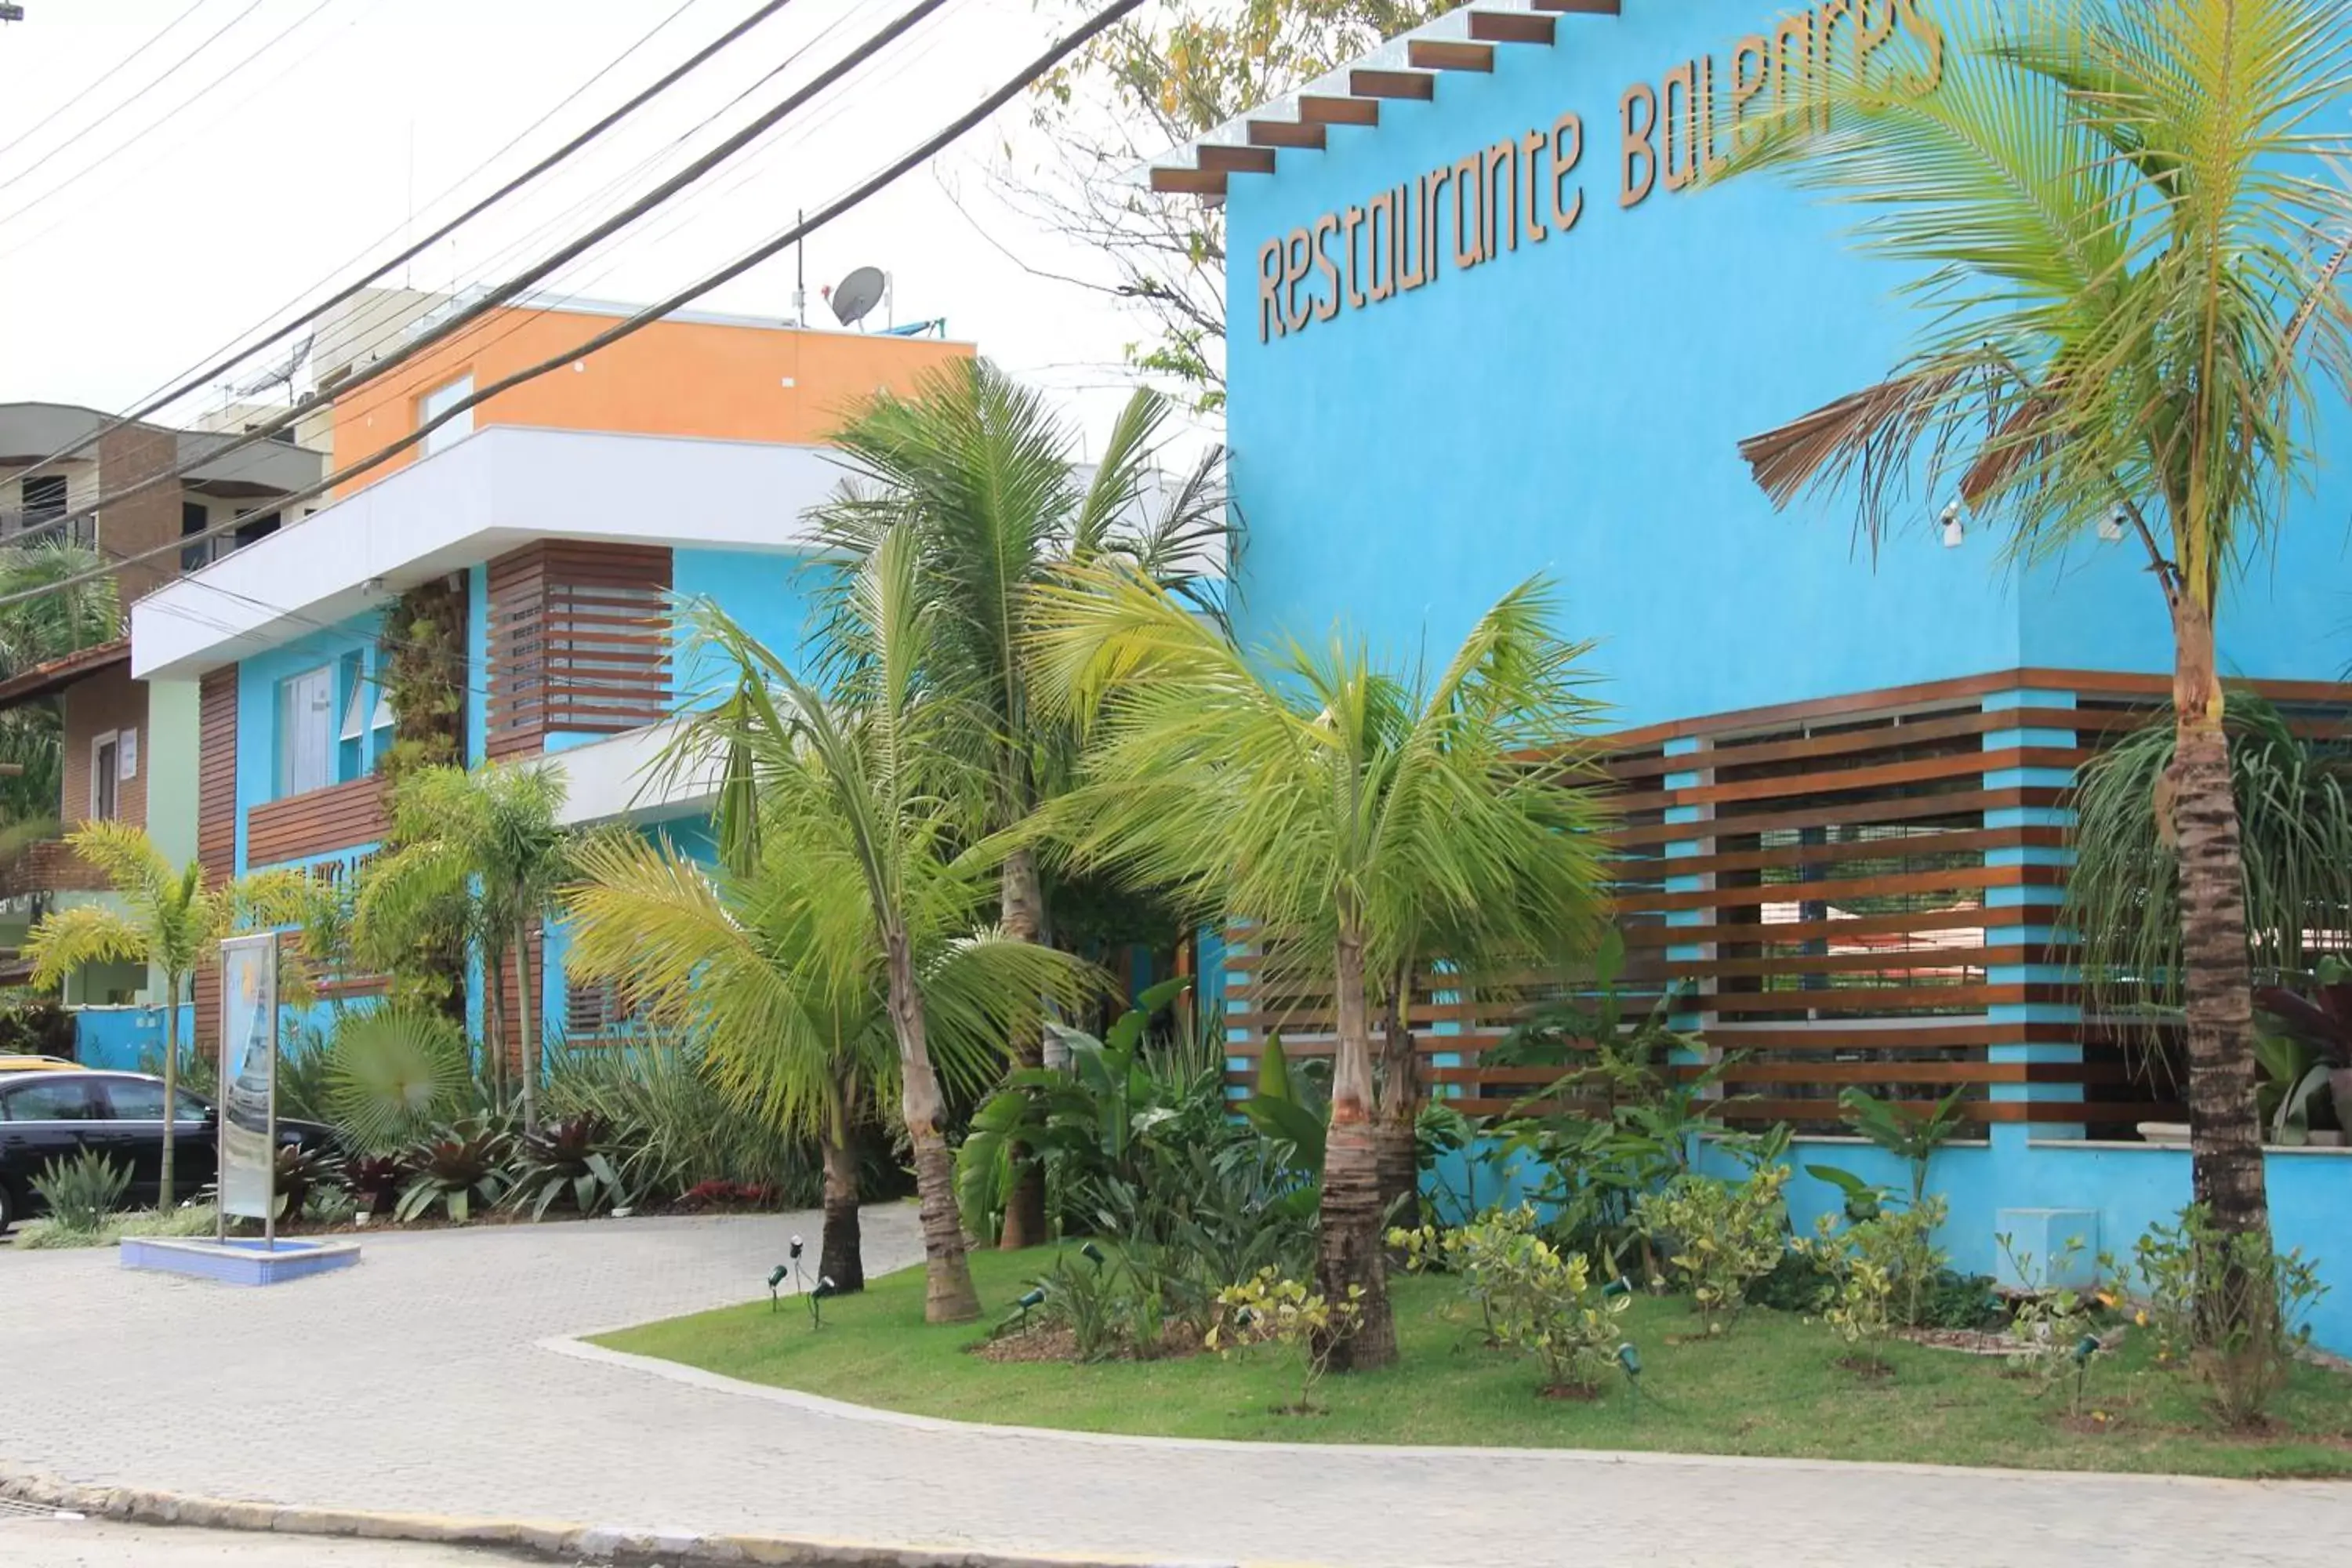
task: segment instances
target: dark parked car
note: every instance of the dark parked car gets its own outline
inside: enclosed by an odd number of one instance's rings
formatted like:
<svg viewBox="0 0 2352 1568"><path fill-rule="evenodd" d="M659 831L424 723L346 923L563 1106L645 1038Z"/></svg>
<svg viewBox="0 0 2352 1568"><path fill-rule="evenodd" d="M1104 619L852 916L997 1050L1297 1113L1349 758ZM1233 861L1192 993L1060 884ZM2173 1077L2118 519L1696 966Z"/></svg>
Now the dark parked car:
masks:
<svg viewBox="0 0 2352 1568"><path fill-rule="evenodd" d="M162 1079L144 1074L93 1070L58 1070L0 1075L0 1232L43 1207L31 1180L54 1160L71 1160L87 1148L129 1165L131 1175L127 1202L152 1206L160 1190L164 1096ZM215 1180L218 1118L211 1100L180 1088L174 1140L175 1193L190 1195ZM331 1129L318 1123L281 1118L277 1124L279 1142L309 1148L331 1147L337 1142Z"/></svg>

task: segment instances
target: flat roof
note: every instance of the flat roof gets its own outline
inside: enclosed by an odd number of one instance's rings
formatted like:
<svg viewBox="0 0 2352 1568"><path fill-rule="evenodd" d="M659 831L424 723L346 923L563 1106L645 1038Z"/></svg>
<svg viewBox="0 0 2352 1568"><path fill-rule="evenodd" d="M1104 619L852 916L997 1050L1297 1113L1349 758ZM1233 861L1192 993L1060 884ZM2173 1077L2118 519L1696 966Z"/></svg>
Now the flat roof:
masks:
<svg viewBox="0 0 2352 1568"><path fill-rule="evenodd" d="M1331 125L1377 128L1385 100L1433 100L1438 78L1445 72L1491 73L1498 48L1557 46L1563 17L1572 29L1590 19L1619 16L1623 0L1475 0L1396 37L1296 90L1244 112L1149 162L1140 174L1157 193L1197 195L1214 203L1224 199L1234 174L1275 174L1279 150L1324 151Z"/></svg>

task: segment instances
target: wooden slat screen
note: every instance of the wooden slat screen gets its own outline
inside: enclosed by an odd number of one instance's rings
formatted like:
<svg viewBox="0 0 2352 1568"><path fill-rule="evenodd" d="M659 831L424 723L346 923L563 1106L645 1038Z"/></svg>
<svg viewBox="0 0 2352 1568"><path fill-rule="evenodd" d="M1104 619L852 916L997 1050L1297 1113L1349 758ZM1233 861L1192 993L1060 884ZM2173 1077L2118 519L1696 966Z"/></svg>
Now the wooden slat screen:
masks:
<svg viewBox="0 0 2352 1568"><path fill-rule="evenodd" d="M540 752L550 732L614 733L658 721L667 716L670 699L670 622L667 596L671 584L671 552L665 548L546 540L499 558L488 565L488 754L493 758Z"/></svg>
<svg viewBox="0 0 2352 1568"><path fill-rule="evenodd" d="M197 792L197 851L208 884L223 885L236 875L236 757L238 668L232 665L203 676L199 689L199 741ZM216 960L209 959L198 965L193 979L194 1034L201 1048L215 1046L219 1031L219 976Z"/></svg>
<svg viewBox="0 0 2352 1568"><path fill-rule="evenodd" d="M257 868L379 841L388 827L383 779L373 775L254 806L247 812L247 868Z"/></svg>
<svg viewBox="0 0 2352 1568"><path fill-rule="evenodd" d="M1923 1105L1959 1085L1974 1121L2079 1124L2102 1136L2130 1136L2139 1121L2179 1121L2184 1113L2106 1030L2080 1021L2074 983L2014 977L2027 964L2063 973L2074 951L1997 940L2002 931L2051 928L2064 868L2048 862L2066 830L2018 809L2063 806L2067 791L2048 782L2076 769L2111 738L2141 723L2168 689L2160 679L2063 671L2021 671L1826 703L1665 725L1620 737L1607 762L1622 818L1613 833L1616 917L1627 932L1629 1012L1676 981L1691 989L1680 1026L1702 1032L1711 1052L1741 1054L1726 1076L1726 1121L1832 1127L1843 1088ZM1562 1068L1481 1067L1533 993L1470 997L1443 973L1420 978L1412 1011L1423 1075L1468 1112L1499 1112L1559 1079ZM1328 979L1267 976L1244 928L1235 928L1227 958L1234 1057L1254 1058L1271 1027L1299 1055L1329 1051ZM2281 683L2265 693L2313 705L2297 722L2338 730L2352 709L2352 688ZM2079 1084L2080 1102L1994 1096L1994 1085ZM2030 1061L1998 1047L2079 1046L2080 1061ZM1987 709L1985 693L2021 690L2024 705ZM2014 1021L2023 1004L2050 1007L2053 1021ZM2013 732L2034 743L1987 748L1987 737Z"/></svg>

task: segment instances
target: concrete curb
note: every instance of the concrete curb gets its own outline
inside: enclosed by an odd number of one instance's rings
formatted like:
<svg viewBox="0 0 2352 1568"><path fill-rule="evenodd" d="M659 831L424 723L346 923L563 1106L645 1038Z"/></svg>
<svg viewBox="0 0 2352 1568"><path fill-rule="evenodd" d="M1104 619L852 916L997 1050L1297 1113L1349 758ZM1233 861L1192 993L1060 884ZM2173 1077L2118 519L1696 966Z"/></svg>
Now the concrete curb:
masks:
<svg viewBox="0 0 2352 1568"><path fill-rule="evenodd" d="M290 1534L385 1539L537 1553L548 1556L623 1563L681 1563L770 1565L773 1568L1239 1568L1230 1564L1183 1564L1092 1556L1013 1555L951 1548L919 1548L763 1534L705 1534L693 1531L309 1507L226 1500L136 1488L78 1484L0 1462L0 1498L91 1517L142 1523Z"/></svg>

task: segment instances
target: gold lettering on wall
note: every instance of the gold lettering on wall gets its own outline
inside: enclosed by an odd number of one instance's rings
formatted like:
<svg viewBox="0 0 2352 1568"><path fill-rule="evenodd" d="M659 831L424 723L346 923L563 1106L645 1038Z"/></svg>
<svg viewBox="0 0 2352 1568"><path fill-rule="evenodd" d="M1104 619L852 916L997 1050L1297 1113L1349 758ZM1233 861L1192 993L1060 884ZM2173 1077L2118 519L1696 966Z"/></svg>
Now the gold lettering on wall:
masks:
<svg viewBox="0 0 2352 1568"><path fill-rule="evenodd" d="M1359 248L1359 231L1364 225L1366 215L1364 207L1349 206L1342 218L1347 249L1347 301L1349 309L1361 310L1368 302L1358 265Z"/></svg>
<svg viewBox="0 0 2352 1568"><path fill-rule="evenodd" d="M1658 160L1662 182L1668 191L1683 190L1696 182L1698 168L1696 142L1696 63L1688 61L1667 71L1662 80L1658 106Z"/></svg>
<svg viewBox="0 0 2352 1568"><path fill-rule="evenodd" d="M1257 327L1263 343L1435 282L1444 265L1450 223L1453 265L1468 270L1577 227L1586 206L1579 170L1586 142L1581 115L1565 110L1549 126L1505 136L1265 242L1257 257ZM1768 118L1787 115L1825 128L1833 73L1864 79L1879 53L1903 36L1902 64L1885 68L1872 86L1924 95L1941 84L1945 32L1927 13L1935 0L1797 0L1803 7L1717 51L1696 55L1624 89L1620 99L1617 181L1621 209L1641 205L1662 184L1670 193L1690 190L1724 171L1730 155L1752 147Z"/></svg>
<svg viewBox="0 0 2352 1568"><path fill-rule="evenodd" d="M1398 215L1393 192L1384 190L1370 197L1366 207L1366 249L1370 278L1367 298L1373 302L1384 301L1397 292L1396 273L1398 253L1397 226Z"/></svg>
<svg viewBox="0 0 2352 1568"><path fill-rule="evenodd" d="M1761 93L1769 79L1771 59L1770 43L1760 35L1749 35L1739 40L1733 49L1731 79L1731 118L1735 151L1744 151L1761 132L1747 124L1751 102Z"/></svg>
<svg viewBox="0 0 2352 1568"><path fill-rule="evenodd" d="M1521 139L1523 182L1513 196L1521 215L1521 225L1530 243L1545 241L1550 231L1541 216L1541 203L1538 194L1538 163L1550 141L1544 132L1530 130Z"/></svg>
<svg viewBox="0 0 2352 1568"><path fill-rule="evenodd" d="M1564 200L1562 194L1580 160L1583 145L1581 117L1571 111L1561 114L1554 123L1550 135L1551 222L1554 228L1564 234L1574 228L1581 215L1584 198L1580 185Z"/></svg>
<svg viewBox="0 0 2352 1568"><path fill-rule="evenodd" d="M1316 321L1327 321L1338 315L1342 306L1340 272L1329 255L1328 240L1339 232L1339 219L1337 215L1328 213L1318 217L1313 226L1314 258L1317 270L1323 275L1324 286L1322 296L1314 301L1313 311Z"/></svg>
<svg viewBox="0 0 2352 1568"><path fill-rule="evenodd" d="M1657 100L1648 83L1637 83L1627 89L1621 100L1622 179L1621 186L1621 206L1631 208L1649 196L1657 177L1657 156L1650 140L1657 123Z"/></svg>
<svg viewBox="0 0 2352 1568"><path fill-rule="evenodd" d="M1285 241L1286 257L1284 279L1284 324L1288 332L1303 331L1311 319L1311 301L1302 301L1300 289L1309 269L1312 242L1308 228L1302 226L1292 229Z"/></svg>
<svg viewBox="0 0 2352 1568"><path fill-rule="evenodd" d="M1259 255L1259 324L1262 343L1282 335L1285 330L1279 302L1278 291L1283 271L1283 241L1276 237L1261 247Z"/></svg>
<svg viewBox="0 0 2352 1568"><path fill-rule="evenodd" d="M1435 276L1437 262L1437 221L1444 192L1452 176L1450 165L1421 175L1417 184L1399 188L1399 212L1412 208L1412 237L1409 247L1403 242L1403 224L1400 222L1400 257L1412 258L1412 270L1403 269L1401 258L1399 283L1400 292L1417 289Z"/></svg>

